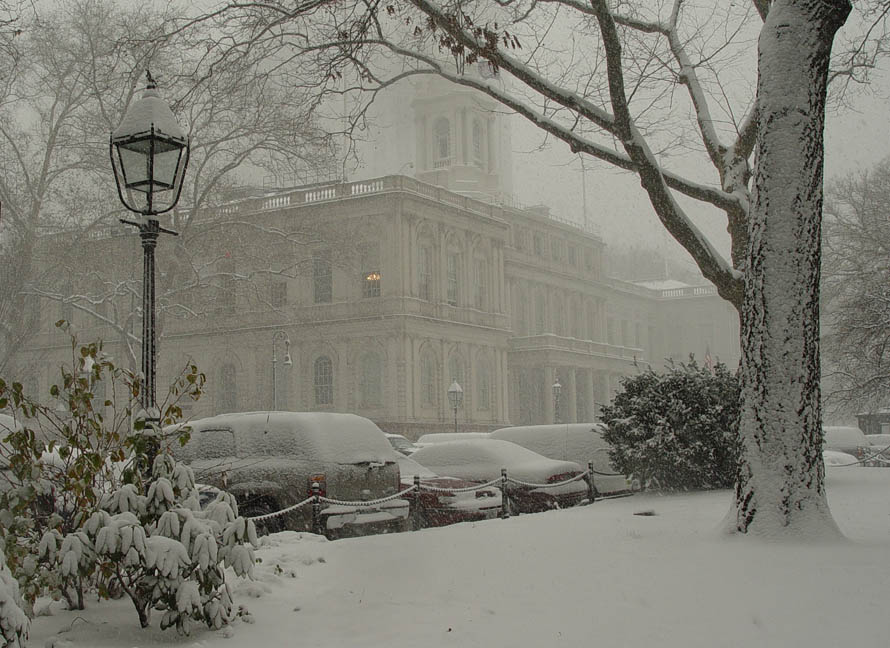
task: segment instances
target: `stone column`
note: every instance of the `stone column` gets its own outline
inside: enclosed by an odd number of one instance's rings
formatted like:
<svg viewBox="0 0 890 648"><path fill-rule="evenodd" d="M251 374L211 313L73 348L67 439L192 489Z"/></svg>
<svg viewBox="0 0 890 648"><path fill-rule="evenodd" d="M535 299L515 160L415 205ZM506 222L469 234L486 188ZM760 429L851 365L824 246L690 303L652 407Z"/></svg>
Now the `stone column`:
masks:
<svg viewBox="0 0 890 648"><path fill-rule="evenodd" d="M596 386L596 377L593 369L588 369L587 374L588 381L587 384L586 394L588 401L588 417L591 422L596 420L598 413L597 409Z"/></svg>
<svg viewBox="0 0 890 648"><path fill-rule="evenodd" d="M573 366L564 370L566 384L563 386L562 390L565 395L566 406L562 411L566 413L564 422L569 423L574 423L578 421L577 412L576 369Z"/></svg>

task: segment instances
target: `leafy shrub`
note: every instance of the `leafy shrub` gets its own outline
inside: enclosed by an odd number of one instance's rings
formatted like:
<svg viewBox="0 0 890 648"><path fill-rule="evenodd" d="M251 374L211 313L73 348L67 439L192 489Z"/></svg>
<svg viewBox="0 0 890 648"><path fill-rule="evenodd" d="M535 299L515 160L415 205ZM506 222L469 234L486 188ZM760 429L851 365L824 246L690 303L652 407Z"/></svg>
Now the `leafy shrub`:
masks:
<svg viewBox="0 0 890 648"><path fill-rule="evenodd" d="M610 405L603 407L602 419L609 429L603 436L611 444L610 459L619 472L633 474L645 486L669 489L729 488L734 482L738 454L737 423L739 408L739 388L737 378L721 363L717 363L713 373L690 358L689 363L672 364L663 375L651 370L622 380L620 391Z"/></svg>
<svg viewBox="0 0 890 648"><path fill-rule="evenodd" d="M28 636L29 626L29 620L21 606L21 598L19 594L18 582L14 579L6 564L6 560L2 549L0 549L0 639L5 643L1 645L16 648L20 648L24 646Z"/></svg>
<svg viewBox="0 0 890 648"><path fill-rule="evenodd" d="M0 547L5 548L11 570L22 589L26 612L37 596L45 592L66 600L71 609L83 609L85 590L93 589L103 598L122 592L131 598L142 626L148 625L152 608L165 612L160 625L187 632L192 619L215 629L231 620L232 604L224 569L231 566L238 575L251 575L256 537L252 522L238 516L234 498L223 493L202 512L191 469L175 462L169 452L169 443L186 443L188 427L170 439L161 437L159 425L148 425L139 403L142 384L139 375L117 368L102 353L102 343L79 346L71 336L72 364L61 368L61 382L49 390L57 406L46 406L22 391L21 385L0 380L0 409L7 407L22 426L0 440L0 460L9 465L6 484L0 484ZM200 398L205 377L189 364L178 377L160 411L160 425L171 425L181 417L180 398ZM100 383L111 396L100 402L93 392Z"/></svg>

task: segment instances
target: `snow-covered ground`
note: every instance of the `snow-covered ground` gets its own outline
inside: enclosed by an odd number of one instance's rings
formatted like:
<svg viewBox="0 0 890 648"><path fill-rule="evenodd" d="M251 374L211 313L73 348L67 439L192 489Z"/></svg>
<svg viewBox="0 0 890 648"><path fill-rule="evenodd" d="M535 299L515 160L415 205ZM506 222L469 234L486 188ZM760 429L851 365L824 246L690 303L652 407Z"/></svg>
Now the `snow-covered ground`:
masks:
<svg viewBox="0 0 890 648"><path fill-rule="evenodd" d="M34 621L29 645L90 648L174 645L192 648L340 647L433 648L580 646L668 648L886 646L890 640L890 559L890 468L828 468L828 489L833 512L848 540L776 544L721 536L717 529L731 502L728 491L662 496L645 495L605 501L592 506L403 534L334 541L304 534L284 533L271 536L257 553L261 560L252 583L231 578L237 603L248 606L250 616L224 631L199 631L181 638L174 631L140 630L129 600L89 604L88 611L73 613L56 608Z"/></svg>

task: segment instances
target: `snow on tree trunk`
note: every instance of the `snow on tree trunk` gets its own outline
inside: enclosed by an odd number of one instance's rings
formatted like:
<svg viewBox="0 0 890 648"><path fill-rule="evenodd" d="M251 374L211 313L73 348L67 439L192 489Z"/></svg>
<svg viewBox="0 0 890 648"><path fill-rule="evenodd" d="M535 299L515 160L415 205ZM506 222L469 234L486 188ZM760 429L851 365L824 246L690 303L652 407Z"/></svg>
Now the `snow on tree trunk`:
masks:
<svg viewBox="0 0 890 648"><path fill-rule="evenodd" d="M742 318L741 413L740 425L741 454L734 506L727 523L733 531L771 535L791 533L804 536L840 534L828 508L824 487L821 432L819 341L820 234L823 196L823 131L829 57L834 37L852 8L848 0L773 0L759 38L757 99L759 126L754 177L754 200L749 222L748 260Z"/></svg>

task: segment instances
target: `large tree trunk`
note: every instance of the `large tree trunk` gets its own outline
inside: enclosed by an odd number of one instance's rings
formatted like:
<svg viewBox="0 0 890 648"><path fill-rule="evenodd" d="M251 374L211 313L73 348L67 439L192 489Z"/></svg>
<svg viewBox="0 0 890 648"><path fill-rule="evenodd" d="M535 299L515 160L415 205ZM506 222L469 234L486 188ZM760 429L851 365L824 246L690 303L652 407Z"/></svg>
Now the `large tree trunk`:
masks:
<svg viewBox="0 0 890 648"><path fill-rule="evenodd" d="M757 100L759 125L754 177L754 200L749 221L748 260L742 318L741 409L741 454L734 507L727 521L731 530L765 535L786 534L813 535L840 534L827 506L824 485L824 467L822 459L819 346L820 237L823 194L823 130L829 56L834 36L852 8L848 0L773 0L759 39Z"/></svg>

